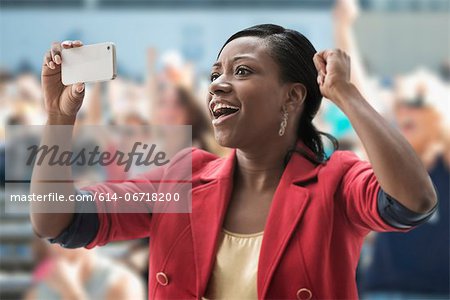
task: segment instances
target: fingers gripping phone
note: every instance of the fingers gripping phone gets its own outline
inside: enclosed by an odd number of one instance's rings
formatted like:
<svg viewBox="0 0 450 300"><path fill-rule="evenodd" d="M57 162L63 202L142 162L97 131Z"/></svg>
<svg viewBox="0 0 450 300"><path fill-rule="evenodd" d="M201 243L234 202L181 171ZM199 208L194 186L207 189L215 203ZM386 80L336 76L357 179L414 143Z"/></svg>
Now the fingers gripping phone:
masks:
<svg viewBox="0 0 450 300"><path fill-rule="evenodd" d="M61 68L62 82L65 85L69 85L77 83L104 81L111 80L116 77L116 52L115 45L111 42L110 42L81 46L76 48L64 49L61 50L62 64Z"/></svg>

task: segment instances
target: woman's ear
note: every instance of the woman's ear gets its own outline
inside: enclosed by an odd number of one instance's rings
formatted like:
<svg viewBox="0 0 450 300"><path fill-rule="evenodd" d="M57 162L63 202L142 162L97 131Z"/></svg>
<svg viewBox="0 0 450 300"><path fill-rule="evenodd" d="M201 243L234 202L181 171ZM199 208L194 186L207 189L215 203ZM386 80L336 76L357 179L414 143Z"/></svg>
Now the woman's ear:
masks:
<svg viewBox="0 0 450 300"><path fill-rule="evenodd" d="M290 86L285 104L289 112L290 111L294 111L301 108L306 98L307 92L306 88L303 84L299 83L292 83Z"/></svg>

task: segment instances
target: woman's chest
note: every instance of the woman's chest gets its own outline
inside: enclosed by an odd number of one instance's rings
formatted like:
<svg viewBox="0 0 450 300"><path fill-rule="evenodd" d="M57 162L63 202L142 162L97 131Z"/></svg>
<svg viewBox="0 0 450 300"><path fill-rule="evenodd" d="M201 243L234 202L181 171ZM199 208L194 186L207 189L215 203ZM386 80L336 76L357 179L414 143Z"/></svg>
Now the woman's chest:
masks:
<svg viewBox="0 0 450 300"><path fill-rule="evenodd" d="M223 226L226 229L232 232L245 234L259 232L263 231L266 223L275 189L264 192L256 192L248 190L239 190L233 191L225 214Z"/></svg>

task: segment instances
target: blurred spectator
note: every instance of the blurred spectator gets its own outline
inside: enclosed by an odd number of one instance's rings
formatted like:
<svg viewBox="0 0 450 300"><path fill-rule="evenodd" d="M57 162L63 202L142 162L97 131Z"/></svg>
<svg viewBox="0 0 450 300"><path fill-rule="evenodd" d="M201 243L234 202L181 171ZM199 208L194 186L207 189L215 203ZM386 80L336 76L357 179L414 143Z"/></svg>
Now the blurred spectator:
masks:
<svg viewBox="0 0 450 300"><path fill-rule="evenodd" d="M131 299L133 300L144 299L144 290L143 285L139 278L133 273L124 267L108 259L96 255L96 251L88 250L83 248L75 249L65 249L57 245L51 245L43 241L38 241L35 239L33 246L35 256L41 260L33 273L33 286L26 294L26 299L44 299L48 300L55 299L116 299L120 300Z"/></svg>
<svg viewBox="0 0 450 300"><path fill-rule="evenodd" d="M392 299L397 296L401 299L449 299L449 251L450 247L449 212L450 148L442 127L442 116L433 106L431 98L427 97L431 79L414 74L402 79L397 85L398 95L410 94L410 84L415 83L415 95L410 98L398 98L395 107L395 115L400 130L414 148L428 170L439 196L438 210L435 214L427 223L408 233L404 234L388 233L378 234L374 240L372 262L365 275L364 284L367 299ZM408 89L408 94L401 91L404 87ZM412 83L405 84L405 81L412 81Z"/></svg>
<svg viewBox="0 0 450 300"><path fill-rule="evenodd" d="M166 85L159 90L159 96L156 100L156 105L154 105L153 115L152 119L154 124L159 125L192 125L192 145L210 152L216 152L219 148L216 144L213 134L210 122L194 98L193 94L185 88L180 86Z"/></svg>
<svg viewBox="0 0 450 300"><path fill-rule="evenodd" d="M450 59L447 59L443 61L440 67L440 73L441 77L446 83L450 85Z"/></svg>
<svg viewBox="0 0 450 300"><path fill-rule="evenodd" d="M193 91L192 71L192 65L188 64L182 65L182 59L175 53L170 52L162 56L165 66L160 77L155 72L156 56L156 49L150 48L147 53L148 67L147 89L152 100L150 119L152 124L159 125L192 125L192 146L220 155L225 155L228 151L217 145L214 139L212 127L205 110L200 105L206 106L206 102L202 102L197 100Z"/></svg>
<svg viewBox="0 0 450 300"><path fill-rule="evenodd" d="M352 59L352 82L374 103L394 99L393 103L384 103L374 106L385 111L391 107L391 115L399 129L419 156L427 169L436 188L439 198L438 209L434 216L425 224L407 233L380 233L375 235L372 245L366 242L365 249L370 248L371 257L361 258L371 262L360 271L360 284L363 288L361 293L365 299L449 299L449 252L450 248L449 217L450 146L444 125L445 109L448 97L445 87L438 77L427 71L420 69L414 73L397 77L394 88L389 95L394 96L381 99L383 92L377 87L371 86L362 64L352 29L353 24L358 14L357 2L353 0L338 0L335 10L336 36L337 46L348 52Z"/></svg>

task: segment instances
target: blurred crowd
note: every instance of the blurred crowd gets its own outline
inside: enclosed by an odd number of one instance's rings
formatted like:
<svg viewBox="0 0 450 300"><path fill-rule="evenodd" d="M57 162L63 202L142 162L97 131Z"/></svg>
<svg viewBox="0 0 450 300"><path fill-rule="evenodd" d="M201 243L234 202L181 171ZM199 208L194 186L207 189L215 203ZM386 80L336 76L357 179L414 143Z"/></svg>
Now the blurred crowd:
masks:
<svg viewBox="0 0 450 300"><path fill-rule="evenodd" d="M439 70L431 70L417 62L416 67L406 74L392 74L388 77L369 73L364 65L353 30L359 14L357 0L338 0L334 10L334 25L335 46L346 51L352 59L352 81L362 92L375 109L397 127L410 143L430 173L439 195L439 211L429 222L418 229L406 234L370 234L364 247L358 271L358 281L361 297L369 299L408 299L412 297L440 297L449 298L449 199L450 133L450 60L443 61ZM182 55L175 51L160 54L156 48L150 46L147 50L147 73L143 82L120 76L113 81L86 85L86 98L77 120L77 125L192 125L192 145L223 156L229 152L216 144L208 114L206 102L208 79L196 69L194 64L183 59ZM51 299L65 298L65 293L86 293L97 299L104 297L122 299L118 295L134 299L143 298L145 293L148 252L147 241L135 241L128 244L126 250L119 258L123 267L118 267L107 259L85 250L64 250L41 241L34 241L35 270L33 274L33 284L24 297L31 299ZM45 125L46 116L44 112L39 74L24 66L20 72L13 74L4 69L0 71L0 118L4 125ZM324 101L315 121L318 128L335 136L340 141L340 150L354 150L362 159L366 158L363 148L345 115L329 101ZM0 164L4 171L5 127L1 127ZM59 276L67 271L72 277ZM2 183L5 178L2 170Z"/></svg>

